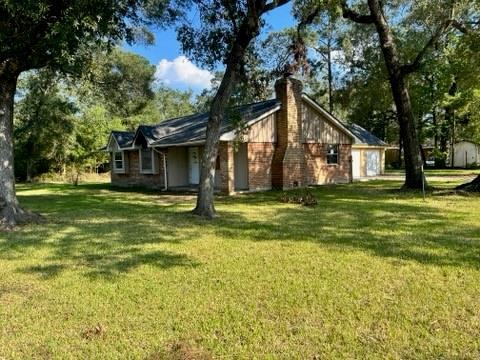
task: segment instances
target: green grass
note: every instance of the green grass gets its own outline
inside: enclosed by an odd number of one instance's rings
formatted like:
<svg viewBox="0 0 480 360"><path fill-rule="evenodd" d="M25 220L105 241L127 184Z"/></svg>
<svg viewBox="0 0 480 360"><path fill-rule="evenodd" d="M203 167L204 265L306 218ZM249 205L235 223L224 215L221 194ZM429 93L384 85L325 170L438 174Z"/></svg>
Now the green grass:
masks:
<svg viewBox="0 0 480 360"><path fill-rule="evenodd" d="M436 169L428 168L424 170L427 177L432 176L443 176L447 177L452 176L471 176L480 174L480 169L460 169L456 168ZM404 175L406 171L402 170L390 169L386 169L385 173L388 175Z"/></svg>
<svg viewBox="0 0 480 360"><path fill-rule="evenodd" d="M236 359L441 358L480 358L480 197L432 194L423 203L420 194L397 191L400 182L377 181L315 188L319 204L313 209L279 202L280 193L271 192L218 199L217 207L222 217L213 221L202 220L189 214L195 198L155 193L111 190L107 185L43 185L19 186L20 201L27 207L44 214L48 222L0 235L0 359L152 359L211 358ZM436 188L455 185L436 182Z"/></svg>

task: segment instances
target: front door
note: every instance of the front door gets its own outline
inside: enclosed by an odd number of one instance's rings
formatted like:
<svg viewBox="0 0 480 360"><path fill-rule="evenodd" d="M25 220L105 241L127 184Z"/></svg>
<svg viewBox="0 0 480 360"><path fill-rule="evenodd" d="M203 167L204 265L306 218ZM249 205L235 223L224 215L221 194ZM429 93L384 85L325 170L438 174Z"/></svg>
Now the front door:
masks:
<svg viewBox="0 0 480 360"><path fill-rule="evenodd" d="M379 174L379 152L377 151L368 151L366 152L367 158L367 168L366 175L369 176L375 176Z"/></svg>
<svg viewBox="0 0 480 360"><path fill-rule="evenodd" d="M188 147L189 169L189 183L192 185L198 185L199 183L199 176L200 172L199 161L199 152L198 147L190 147L189 149Z"/></svg>

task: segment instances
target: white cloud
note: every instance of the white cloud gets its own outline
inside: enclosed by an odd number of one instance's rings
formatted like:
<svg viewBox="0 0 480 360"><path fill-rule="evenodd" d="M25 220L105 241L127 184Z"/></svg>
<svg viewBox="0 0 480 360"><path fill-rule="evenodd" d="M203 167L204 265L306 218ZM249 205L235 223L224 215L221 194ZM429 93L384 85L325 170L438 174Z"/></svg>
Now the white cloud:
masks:
<svg viewBox="0 0 480 360"><path fill-rule="evenodd" d="M166 59L162 59L158 64L156 68L155 78L160 81L168 85L183 85L197 89L210 88L211 86L210 82L213 77L213 74L207 70L203 70L199 68L194 64L185 56L177 56L172 62Z"/></svg>

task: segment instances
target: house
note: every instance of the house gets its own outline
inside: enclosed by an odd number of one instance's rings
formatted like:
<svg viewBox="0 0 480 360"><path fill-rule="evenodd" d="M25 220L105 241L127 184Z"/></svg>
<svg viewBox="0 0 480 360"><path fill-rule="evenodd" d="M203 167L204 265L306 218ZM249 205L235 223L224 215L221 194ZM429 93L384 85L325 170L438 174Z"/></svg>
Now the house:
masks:
<svg viewBox="0 0 480 360"><path fill-rule="evenodd" d="M453 144L453 165L451 156L450 161L451 166L456 167L463 168L467 168L471 166L480 166L480 144L470 141L463 140L465 141L460 141Z"/></svg>
<svg viewBox="0 0 480 360"><path fill-rule="evenodd" d="M329 183L344 183L352 181L352 177L374 176L383 172L385 144L367 131L357 125L344 123L326 111L313 99L302 92L302 82L286 76L275 83L276 98L231 109L221 125L219 149L216 167L215 188L223 193L232 193L236 191L256 191L277 188L284 189ZM154 188L174 190L194 187L199 184L200 170L200 161L205 142L208 113L204 113L171 119L152 126L141 126L134 132L111 132L107 148L111 155L112 170L111 183L118 186L144 186Z"/></svg>

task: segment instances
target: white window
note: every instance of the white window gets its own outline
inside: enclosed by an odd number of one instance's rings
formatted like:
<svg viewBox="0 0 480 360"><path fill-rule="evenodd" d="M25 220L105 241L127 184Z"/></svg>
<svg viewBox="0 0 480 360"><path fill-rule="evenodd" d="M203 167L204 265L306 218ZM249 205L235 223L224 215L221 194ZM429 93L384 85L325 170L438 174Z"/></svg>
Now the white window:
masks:
<svg viewBox="0 0 480 360"><path fill-rule="evenodd" d="M336 144L330 144L328 145L327 146L327 164L337 164L339 163L338 154L338 150L339 146Z"/></svg>
<svg viewBox="0 0 480 360"><path fill-rule="evenodd" d="M156 169L155 164L155 158L154 156L153 149L140 149L140 155L139 153L140 163L140 172L144 174L154 174Z"/></svg>
<svg viewBox="0 0 480 360"><path fill-rule="evenodd" d="M113 169L115 173L124 173L125 171L124 152L122 151L117 151L113 153Z"/></svg>

